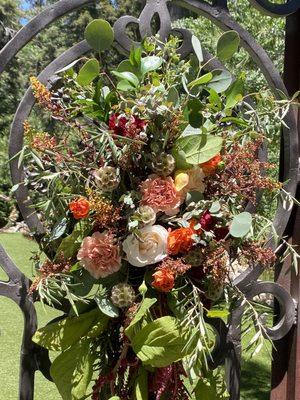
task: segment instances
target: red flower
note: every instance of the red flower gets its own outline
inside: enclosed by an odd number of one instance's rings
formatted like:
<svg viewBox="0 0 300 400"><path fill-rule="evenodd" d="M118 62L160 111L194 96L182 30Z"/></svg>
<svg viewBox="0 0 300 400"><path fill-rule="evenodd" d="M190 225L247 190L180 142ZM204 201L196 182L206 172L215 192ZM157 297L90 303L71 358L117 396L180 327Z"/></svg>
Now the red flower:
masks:
<svg viewBox="0 0 300 400"><path fill-rule="evenodd" d="M163 268L158 270L151 276L155 279L152 282L152 286L157 289L163 292L169 292L174 286L175 279L174 275L172 271L166 268Z"/></svg>
<svg viewBox="0 0 300 400"><path fill-rule="evenodd" d="M90 209L90 204L88 200L82 197L71 201L69 205L69 208L73 215L75 219L81 219L87 217L89 213Z"/></svg>

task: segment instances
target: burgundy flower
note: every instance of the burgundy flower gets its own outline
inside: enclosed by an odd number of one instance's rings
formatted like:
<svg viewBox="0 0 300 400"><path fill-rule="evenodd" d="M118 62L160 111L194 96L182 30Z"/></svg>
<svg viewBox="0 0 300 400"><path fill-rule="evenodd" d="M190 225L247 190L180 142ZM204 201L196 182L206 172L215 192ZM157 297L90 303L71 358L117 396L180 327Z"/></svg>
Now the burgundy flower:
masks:
<svg viewBox="0 0 300 400"><path fill-rule="evenodd" d="M206 231L211 231L215 224L215 222L214 218L208 210L205 210L201 217L199 223L200 221L201 228Z"/></svg>
<svg viewBox="0 0 300 400"><path fill-rule="evenodd" d="M143 120L136 116L130 116L129 118L123 114L122 115L118 113L110 114L108 125L109 125L109 129L113 131L116 135L128 137L132 138L136 138L144 130L147 125L147 121Z"/></svg>
<svg viewBox="0 0 300 400"><path fill-rule="evenodd" d="M219 241L225 238L229 232L229 231L228 227L224 226L225 227L218 227L214 229L215 240L218 241Z"/></svg>

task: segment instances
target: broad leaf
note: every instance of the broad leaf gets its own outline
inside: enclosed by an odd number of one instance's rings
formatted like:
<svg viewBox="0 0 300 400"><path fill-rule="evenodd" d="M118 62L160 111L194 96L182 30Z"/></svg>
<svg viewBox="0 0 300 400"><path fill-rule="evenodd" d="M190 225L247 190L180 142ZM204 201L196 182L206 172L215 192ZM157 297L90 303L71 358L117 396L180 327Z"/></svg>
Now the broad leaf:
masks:
<svg viewBox="0 0 300 400"><path fill-rule="evenodd" d="M190 135L178 139L175 144L175 146L178 150L183 152L185 155L185 161L190 164L197 165L205 162L209 160L219 153L222 147L223 140L221 137L210 135Z"/></svg>
<svg viewBox="0 0 300 400"><path fill-rule="evenodd" d="M64 318L64 319L57 322L51 323L42 328L37 330L32 340L41 346L50 350L60 351L64 350L78 342L81 338L86 337L91 338L97 336L106 329L108 318L104 315L96 308L89 312L77 316Z"/></svg>
<svg viewBox="0 0 300 400"><path fill-rule="evenodd" d="M110 25L107 21L100 19L95 19L86 26L85 33L85 38L90 46L97 51L103 51L109 49L113 43L114 39L114 32Z"/></svg>
<svg viewBox="0 0 300 400"><path fill-rule="evenodd" d="M148 324L137 333L132 339L132 346L134 351L141 361L146 365L150 365L158 368L167 366L182 359L188 355L187 346L186 347L189 337L188 330L184 328L180 327L180 323L175 318L168 316L158 319Z"/></svg>
<svg viewBox="0 0 300 400"><path fill-rule="evenodd" d="M141 366L140 367L138 373L138 375L135 382L135 387L134 389L135 393L135 400L148 400L148 374L146 370L146 369Z"/></svg>
<svg viewBox="0 0 300 400"><path fill-rule="evenodd" d="M93 372L94 354L90 349L90 340L85 340L77 343L69 349L61 353L54 361L51 366L50 372L53 379L63 400L81 400L86 394L87 388L92 378Z"/></svg>
<svg viewBox="0 0 300 400"><path fill-rule="evenodd" d="M49 237L49 241L53 241L59 238L65 233L67 226L67 222L68 222L67 218L64 217L58 221L55 225Z"/></svg>
<svg viewBox="0 0 300 400"><path fill-rule="evenodd" d="M143 318L146 313L151 307L152 305L156 303L157 299L155 298L144 298L140 305L140 306L137 312L129 325L126 329L125 332L126 336L130 339L134 336L135 326L136 328L138 322Z"/></svg>
<svg viewBox="0 0 300 400"><path fill-rule="evenodd" d="M221 208L221 205L219 201L214 201L211 206L209 210L209 211L211 214L215 214L219 212Z"/></svg>
<svg viewBox="0 0 300 400"><path fill-rule="evenodd" d="M80 70L78 74L77 79L78 84L84 87L85 86L89 85L99 74L100 70L100 66L98 60L94 59L89 59L83 66Z"/></svg>
<svg viewBox="0 0 300 400"><path fill-rule="evenodd" d="M172 102L175 106L178 104L179 100L179 94L176 88L175 87L171 87L168 93L167 100L168 102Z"/></svg>
<svg viewBox="0 0 300 400"><path fill-rule="evenodd" d="M191 40L194 51L200 65L203 61L203 55L201 43L197 37L193 35Z"/></svg>
<svg viewBox="0 0 300 400"><path fill-rule="evenodd" d="M217 46L217 56L221 61L225 61L231 58L233 55L238 49L239 44L240 42L240 38L237 32L232 30L226 32L222 34L218 41Z"/></svg>
<svg viewBox="0 0 300 400"><path fill-rule="evenodd" d="M229 229L229 233L234 237L239 238L244 237L250 230L252 226L252 217L250 213L248 212L242 212L241 214L235 215L233 219Z"/></svg>
<svg viewBox="0 0 300 400"><path fill-rule="evenodd" d="M214 70L213 72L212 70L213 77L207 85L208 87L214 89L215 93L220 93L225 91L228 89L232 82L232 76L229 71L223 70Z"/></svg>
<svg viewBox="0 0 300 400"><path fill-rule="evenodd" d="M156 56L148 56L141 59L141 70L143 74L145 74L151 71L153 71L157 69L162 65L163 61L164 60L160 57Z"/></svg>

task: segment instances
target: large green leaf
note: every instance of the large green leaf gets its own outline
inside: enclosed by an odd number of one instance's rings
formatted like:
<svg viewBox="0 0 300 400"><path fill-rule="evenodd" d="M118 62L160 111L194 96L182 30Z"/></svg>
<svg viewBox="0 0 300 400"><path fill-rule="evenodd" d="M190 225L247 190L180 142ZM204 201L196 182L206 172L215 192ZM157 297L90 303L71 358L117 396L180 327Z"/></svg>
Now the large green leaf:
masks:
<svg viewBox="0 0 300 400"><path fill-rule="evenodd" d="M82 86L86 86L88 85L99 75L100 67L98 60L94 59L89 59L83 66L80 70L78 74L77 79L78 84Z"/></svg>
<svg viewBox="0 0 300 400"><path fill-rule="evenodd" d="M232 30L226 32L222 34L218 41L217 46L217 57L222 61L224 61L230 59L237 50L240 42L240 38L237 32Z"/></svg>
<svg viewBox="0 0 300 400"><path fill-rule="evenodd" d="M232 76L229 71L223 70L214 70L212 71L213 77L207 85L210 88L215 89L213 90L217 93L225 92L228 89L232 82Z"/></svg>
<svg viewBox="0 0 300 400"><path fill-rule="evenodd" d="M130 339L132 339L134 335L136 324L141 320L152 305L156 303L157 299L155 298L144 298L137 312L129 325L126 329L125 332L126 336Z"/></svg>
<svg viewBox="0 0 300 400"><path fill-rule="evenodd" d="M188 330L184 328L180 327L180 323L175 318L168 316L158 319L148 324L137 333L132 339L132 345L133 349L142 362L146 365L150 365L158 368L167 366L188 356L187 345L186 347L189 337Z"/></svg>
<svg viewBox="0 0 300 400"><path fill-rule="evenodd" d="M148 374L146 370L146 369L141 366L140 367L138 373L138 375L135 382L135 400L148 400Z"/></svg>
<svg viewBox="0 0 300 400"><path fill-rule="evenodd" d="M164 60L160 57L156 56L148 56L141 59L141 70L143 74L145 74L151 71L153 71L157 69L162 65L163 61Z"/></svg>
<svg viewBox="0 0 300 400"><path fill-rule="evenodd" d="M92 311L76 316L66 318L57 322L51 323L42 328L37 330L32 340L41 346L50 350L60 351L64 350L78 342L82 337L91 338L96 337L106 329L108 318L97 309L93 309Z"/></svg>
<svg viewBox="0 0 300 400"><path fill-rule="evenodd" d="M90 229L90 227L87 221L80 221L75 225L71 234L63 239L60 244L58 248L56 253L58 257L62 255L63 255L65 259L68 259L73 257L74 255L79 249L83 239L89 233Z"/></svg>
<svg viewBox="0 0 300 400"><path fill-rule="evenodd" d="M175 144L175 146L178 151L182 151L185 155L185 161L190 164L197 165L205 162L209 160L219 153L222 147L223 140L221 137L212 135L190 135L178 139Z"/></svg>
<svg viewBox="0 0 300 400"><path fill-rule="evenodd" d="M92 378L94 358L94 354L90 349L90 340L85 340L77 343L69 349L61 353L54 361L51 366L51 376L58 389L63 400L81 400L86 394L87 388Z"/></svg>
<svg viewBox="0 0 300 400"><path fill-rule="evenodd" d="M229 231L231 235L232 236L238 238L244 237L250 230L252 225L252 217L250 213L248 212L242 212L241 214L235 215L230 226Z"/></svg>
<svg viewBox="0 0 300 400"><path fill-rule="evenodd" d="M100 19L95 19L86 26L85 33L85 38L90 46L97 51L102 51L106 50L110 48L114 40L114 32L110 25L107 21Z"/></svg>
<svg viewBox="0 0 300 400"><path fill-rule="evenodd" d="M190 88L194 88L193 87L205 84L211 81L212 77L213 79L213 74L210 72L207 73L192 81L188 84L189 89Z"/></svg>

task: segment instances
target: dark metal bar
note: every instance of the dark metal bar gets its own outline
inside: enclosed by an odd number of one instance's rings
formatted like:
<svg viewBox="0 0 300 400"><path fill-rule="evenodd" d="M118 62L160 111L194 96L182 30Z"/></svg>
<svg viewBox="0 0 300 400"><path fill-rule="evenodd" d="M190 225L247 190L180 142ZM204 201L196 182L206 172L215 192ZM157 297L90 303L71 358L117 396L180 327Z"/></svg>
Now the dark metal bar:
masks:
<svg viewBox="0 0 300 400"><path fill-rule="evenodd" d="M270 400L300 400L300 328L299 323L293 327L286 337L275 343L276 348L273 353L271 392ZM299 11L287 17L286 24L285 54L284 73L284 81L290 95L293 95L296 91L300 89L300 55L299 50L300 28L300 10ZM275 280L292 293L292 296L299 302L300 296L299 273L297 276L294 271L290 269L291 260L287 259L282 266L278 266L275 275ZM294 245L300 245L300 210L295 207L294 208L285 233L288 238L290 243ZM298 184L298 189L295 196L300 200L300 189ZM300 140L300 123L298 114L298 135ZM300 322L300 311L298 306L297 315ZM281 158L281 165L286 161ZM278 312L276 306L275 312ZM294 110L295 114L298 110Z"/></svg>

